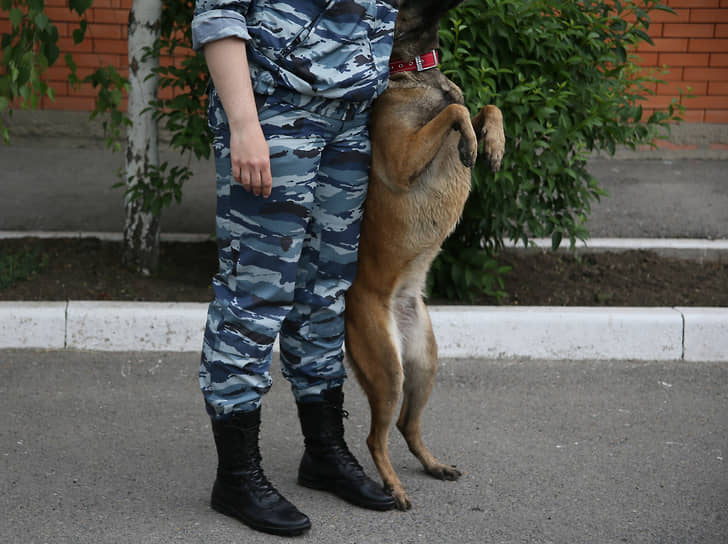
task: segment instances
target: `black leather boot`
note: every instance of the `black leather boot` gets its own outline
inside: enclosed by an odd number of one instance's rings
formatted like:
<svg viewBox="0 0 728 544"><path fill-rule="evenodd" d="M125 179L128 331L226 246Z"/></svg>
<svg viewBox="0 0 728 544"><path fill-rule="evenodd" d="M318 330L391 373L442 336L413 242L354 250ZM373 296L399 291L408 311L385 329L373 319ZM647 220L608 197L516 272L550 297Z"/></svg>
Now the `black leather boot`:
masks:
<svg viewBox="0 0 728 544"><path fill-rule="evenodd" d="M394 508L395 503L392 497L383 490L382 486L376 483L365 474L363 469L348 448L344 440L343 418L349 416L343 409L343 390L340 387L323 392L324 401L308 403L297 403L299 416L305 441L305 450L299 467L298 484L310 488L329 491L349 502L362 507L375 510L388 510Z"/></svg>
<svg viewBox="0 0 728 544"><path fill-rule="evenodd" d="M211 504L214 509L226 515L236 518L252 528L267 533L286 536L299 535L311 527L309 519L279 493L267 479L260 465L261 459L258 442L260 423L260 408L254 411L235 414L229 419L222 421L212 420L212 427L218 454L218 463L217 476L212 493Z"/></svg>

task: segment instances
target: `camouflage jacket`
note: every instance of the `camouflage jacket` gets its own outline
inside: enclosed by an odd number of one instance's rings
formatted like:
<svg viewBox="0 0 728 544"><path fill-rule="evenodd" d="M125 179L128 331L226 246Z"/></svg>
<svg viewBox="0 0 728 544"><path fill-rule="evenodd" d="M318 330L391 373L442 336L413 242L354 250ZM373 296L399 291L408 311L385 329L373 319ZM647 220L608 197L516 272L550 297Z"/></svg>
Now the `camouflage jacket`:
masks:
<svg viewBox="0 0 728 544"><path fill-rule="evenodd" d="M192 23L193 47L199 50L205 43L227 37L237 37L247 41L248 59L255 93L272 94L275 89L283 89L305 95L359 102L369 102L385 90L388 80L388 64L391 51L398 0L196 0L194 17Z"/></svg>

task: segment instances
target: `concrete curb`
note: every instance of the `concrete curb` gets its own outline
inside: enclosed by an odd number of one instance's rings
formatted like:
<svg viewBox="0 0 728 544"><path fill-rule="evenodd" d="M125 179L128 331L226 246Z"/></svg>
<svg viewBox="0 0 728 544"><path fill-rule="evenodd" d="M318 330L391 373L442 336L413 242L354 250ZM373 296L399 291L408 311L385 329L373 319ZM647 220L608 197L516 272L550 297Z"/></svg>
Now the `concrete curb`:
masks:
<svg viewBox="0 0 728 544"><path fill-rule="evenodd" d="M661 256L695 260L699 262L706 261L728 262L728 239L718 239L646 238L595 238L584 241L577 242L573 250L577 253L615 252L641 250L653 252ZM536 238L529 240L530 244L527 248L521 243L507 243L505 248L525 251L550 251L552 247L551 240L546 238ZM571 251L568 241L561 241L558 251Z"/></svg>
<svg viewBox="0 0 728 544"><path fill-rule="evenodd" d="M601 252L614 252L634 250L652 251L662 256L690 259L728 262L728 239L653 238L596 238L576 243L574 250L578 253ZM94 231L10 231L0 230L0 240L27 238L48 239L80 239L93 238L110 242L122 242L124 233L118 232ZM162 242L182 242L195 243L213 240L214 236L202 233L161 233L160 238ZM552 250L551 240L547 238L533 238L526 249L522 243L505 242L505 248L529 251L536 250ZM570 251L569 241L561 241L559 251Z"/></svg>
<svg viewBox="0 0 728 544"><path fill-rule="evenodd" d="M521 358L568 360L728 361L728 308L523 307L434 306L430 310L441 357L494 359ZM145 303L69 301L65 302L0 302L0 348L28 348L115 351L200 351L207 305L203 303Z"/></svg>

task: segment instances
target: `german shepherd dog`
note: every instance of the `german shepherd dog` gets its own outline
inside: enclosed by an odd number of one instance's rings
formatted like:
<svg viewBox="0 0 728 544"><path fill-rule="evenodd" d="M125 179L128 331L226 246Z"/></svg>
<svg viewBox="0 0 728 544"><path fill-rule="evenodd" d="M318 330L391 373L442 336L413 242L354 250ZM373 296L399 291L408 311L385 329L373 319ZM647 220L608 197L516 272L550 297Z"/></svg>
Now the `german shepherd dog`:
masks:
<svg viewBox="0 0 728 544"><path fill-rule="evenodd" d="M436 54L440 17L464 0L400 0L400 9L395 29L391 75L388 89L375 102L371 116L372 162L369 187L362 224L357 277L346 295L346 343L349 362L371 405L371 425L367 443L386 489L391 492L399 509L408 510L412 505L389 459L388 433L403 392L397 425L410 449L431 476L445 480L455 480L462 474L454 467L440 462L428 451L421 438L422 413L433 387L438 364L437 347L423 294L427 273L445 238L455 227L469 193L471 173L480 141L484 142L484 152L493 171L499 169L505 145L501 111L488 104L472 120L460 89L438 70ZM396 71L413 64L415 71Z"/></svg>

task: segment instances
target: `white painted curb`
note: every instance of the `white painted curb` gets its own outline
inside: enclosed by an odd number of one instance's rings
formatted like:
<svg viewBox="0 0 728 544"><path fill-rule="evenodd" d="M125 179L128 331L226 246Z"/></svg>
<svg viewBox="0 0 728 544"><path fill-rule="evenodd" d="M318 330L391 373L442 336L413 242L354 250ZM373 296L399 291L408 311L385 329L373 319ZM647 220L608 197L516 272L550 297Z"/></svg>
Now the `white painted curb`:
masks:
<svg viewBox="0 0 728 544"><path fill-rule="evenodd" d="M683 327L681 313L671 308L647 308L499 307L448 307L431 309L433 325L441 354L446 357L499 359L518 357L545 359L601 360L606 359L676 360L682 359L682 343Z"/></svg>
<svg viewBox="0 0 728 544"><path fill-rule="evenodd" d="M441 357L494 359L523 358L558 360L647 360L728 361L728 309L720 308L513 307L433 306L430 311ZM204 303L146 303L70 301L45 303L31 302L0 302L0 348L35 348L113 351L200 351L207 307Z"/></svg>
<svg viewBox="0 0 728 544"><path fill-rule="evenodd" d="M683 314L685 322L684 343L684 356L686 360L693 361L707 360L712 361L728 361L728 310L719 308L684 308L677 308Z"/></svg>
<svg viewBox="0 0 728 544"><path fill-rule="evenodd" d="M207 305L202 303L145 303L69 301L67 313L67 348L106 351L196 351L201 350Z"/></svg>
<svg viewBox="0 0 728 544"><path fill-rule="evenodd" d="M583 241L577 241L573 250L577 253L618 252L640 250L653 252L661 256L685 259L693 259L699 262L708 261L728 262L728 240L724 239L709 240L705 239L645 238L596 238ZM510 249L551 251L552 247L551 239L543 238L529 239L529 245L526 249L521 242L516 243L506 242L505 247ZM570 245L568 240L562 240L558 251L570 251Z"/></svg>
<svg viewBox="0 0 728 544"><path fill-rule="evenodd" d="M66 344L66 302L12 302L0 301L0 348L42 348L55 349L64 348Z"/></svg>

